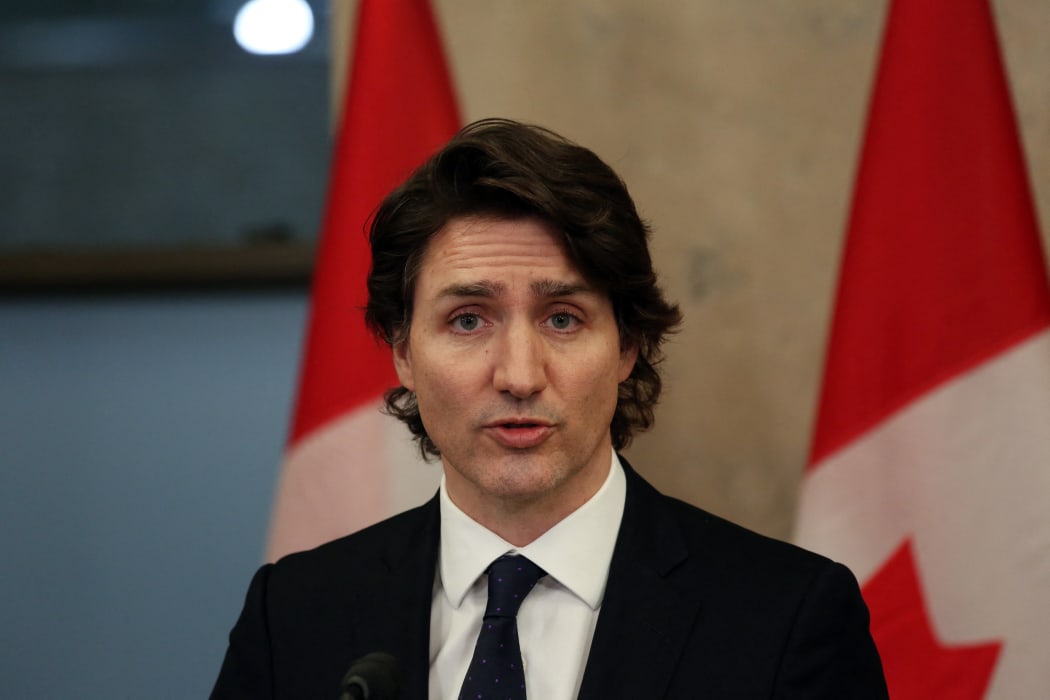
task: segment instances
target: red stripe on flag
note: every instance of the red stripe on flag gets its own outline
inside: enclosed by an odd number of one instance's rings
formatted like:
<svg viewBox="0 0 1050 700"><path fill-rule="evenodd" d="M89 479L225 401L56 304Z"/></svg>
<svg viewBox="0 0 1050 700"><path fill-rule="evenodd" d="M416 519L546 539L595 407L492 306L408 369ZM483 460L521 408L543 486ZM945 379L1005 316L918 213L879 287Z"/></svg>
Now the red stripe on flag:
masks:
<svg viewBox="0 0 1050 700"><path fill-rule="evenodd" d="M988 359L1050 324L1050 291L1021 149L990 10L985 0L937 0L891 4L854 197L810 462L813 466L930 389Z"/></svg>
<svg viewBox="0 0 1050 700"><path fill-rule="evenodd" d="M376 397L397 383L388 349L375 342L365 330L362 310L367 298L365 283L370 260L366 229L366 221L385 195L454 134L461 124L434 17L426 0L362 0L359 5L357 31L348 88L333 154L329 194L313 282L312 298L291 438L292 443L344 413Z"/></svg>

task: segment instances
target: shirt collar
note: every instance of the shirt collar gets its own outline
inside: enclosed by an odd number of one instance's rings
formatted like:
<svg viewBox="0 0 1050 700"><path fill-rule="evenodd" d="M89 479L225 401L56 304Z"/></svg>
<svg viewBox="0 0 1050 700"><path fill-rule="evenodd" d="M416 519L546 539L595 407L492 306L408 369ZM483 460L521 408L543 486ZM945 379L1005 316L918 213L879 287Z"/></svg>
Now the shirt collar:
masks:
<svg viewBox="0 0 1050 700"><path fill-rule="evenodd" d="M442 587L449 604L458 610L467 592L494 559L509 552L525 555L593 609L599 608L603 597L613 551L623 513L626 491L626 480L617 455L613 450L609 473L600 489L586 502L530 544L517 548L473 520L455 505L447 493L444 476L439 489L441 526L439 569Z"/></svg>

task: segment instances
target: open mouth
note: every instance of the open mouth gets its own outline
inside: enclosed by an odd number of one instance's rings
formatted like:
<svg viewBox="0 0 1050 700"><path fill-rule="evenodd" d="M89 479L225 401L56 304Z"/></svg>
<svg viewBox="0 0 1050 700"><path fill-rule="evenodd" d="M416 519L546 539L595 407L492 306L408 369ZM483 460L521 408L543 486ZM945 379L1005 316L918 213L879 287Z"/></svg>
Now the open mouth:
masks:
<svg viewBox="0 0 1050 700"><path fill-rule="evenodd" d="M506 422L493 424L489 429L489 434L498 442L507 447L519 449L538 446L551 436L553 429L547 423L526 421L510 421Z"/></svg>

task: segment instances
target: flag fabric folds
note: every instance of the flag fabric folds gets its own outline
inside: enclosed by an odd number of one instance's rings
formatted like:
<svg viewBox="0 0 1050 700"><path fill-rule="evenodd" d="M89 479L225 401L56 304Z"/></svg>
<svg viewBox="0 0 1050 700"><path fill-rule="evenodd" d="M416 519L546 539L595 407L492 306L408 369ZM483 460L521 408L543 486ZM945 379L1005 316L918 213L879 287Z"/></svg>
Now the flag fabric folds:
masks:
<svg viewBox="0 0 1050 700"><path fill-rule="evenodd" d="M850 565L862 584L893 699L928 698L1050 698L1050 666L1044 658L1050 617L1050 288L1018 133L988 0L894 0L890 7L849 222L810 462L802 484L796 541Z"/></svg>
<svg viewBox="0 0 1050 700"><path fill-rule="evenodd" d="M356 33L348 83L334 146L327 205L315 268L299 384L291 435L278 483L267 550L267 559L312 547L372 523L432 495L440 474L436 467L421 462L406 427L379 412L384 391L397 384L390 353L367 333L363 319L369 258L366 222L384 196L457 131L460 120L438 30L427 0L363 0L359 3Z"/></svg>

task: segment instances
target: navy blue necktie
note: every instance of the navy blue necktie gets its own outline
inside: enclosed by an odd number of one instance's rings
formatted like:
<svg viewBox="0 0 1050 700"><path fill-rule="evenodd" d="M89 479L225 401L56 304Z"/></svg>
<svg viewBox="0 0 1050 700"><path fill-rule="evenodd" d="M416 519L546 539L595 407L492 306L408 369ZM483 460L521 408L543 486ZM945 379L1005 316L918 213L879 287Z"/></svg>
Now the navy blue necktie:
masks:
<svg viewBox="0 0 1050 700"><path fill-rule="evenodd" d="M526 700L525 681L516 622L516 616L521 603L545 572L525 557L505 555L492 562L488 570L488 600L482 626L471 661L458 700Z"/></svg>

